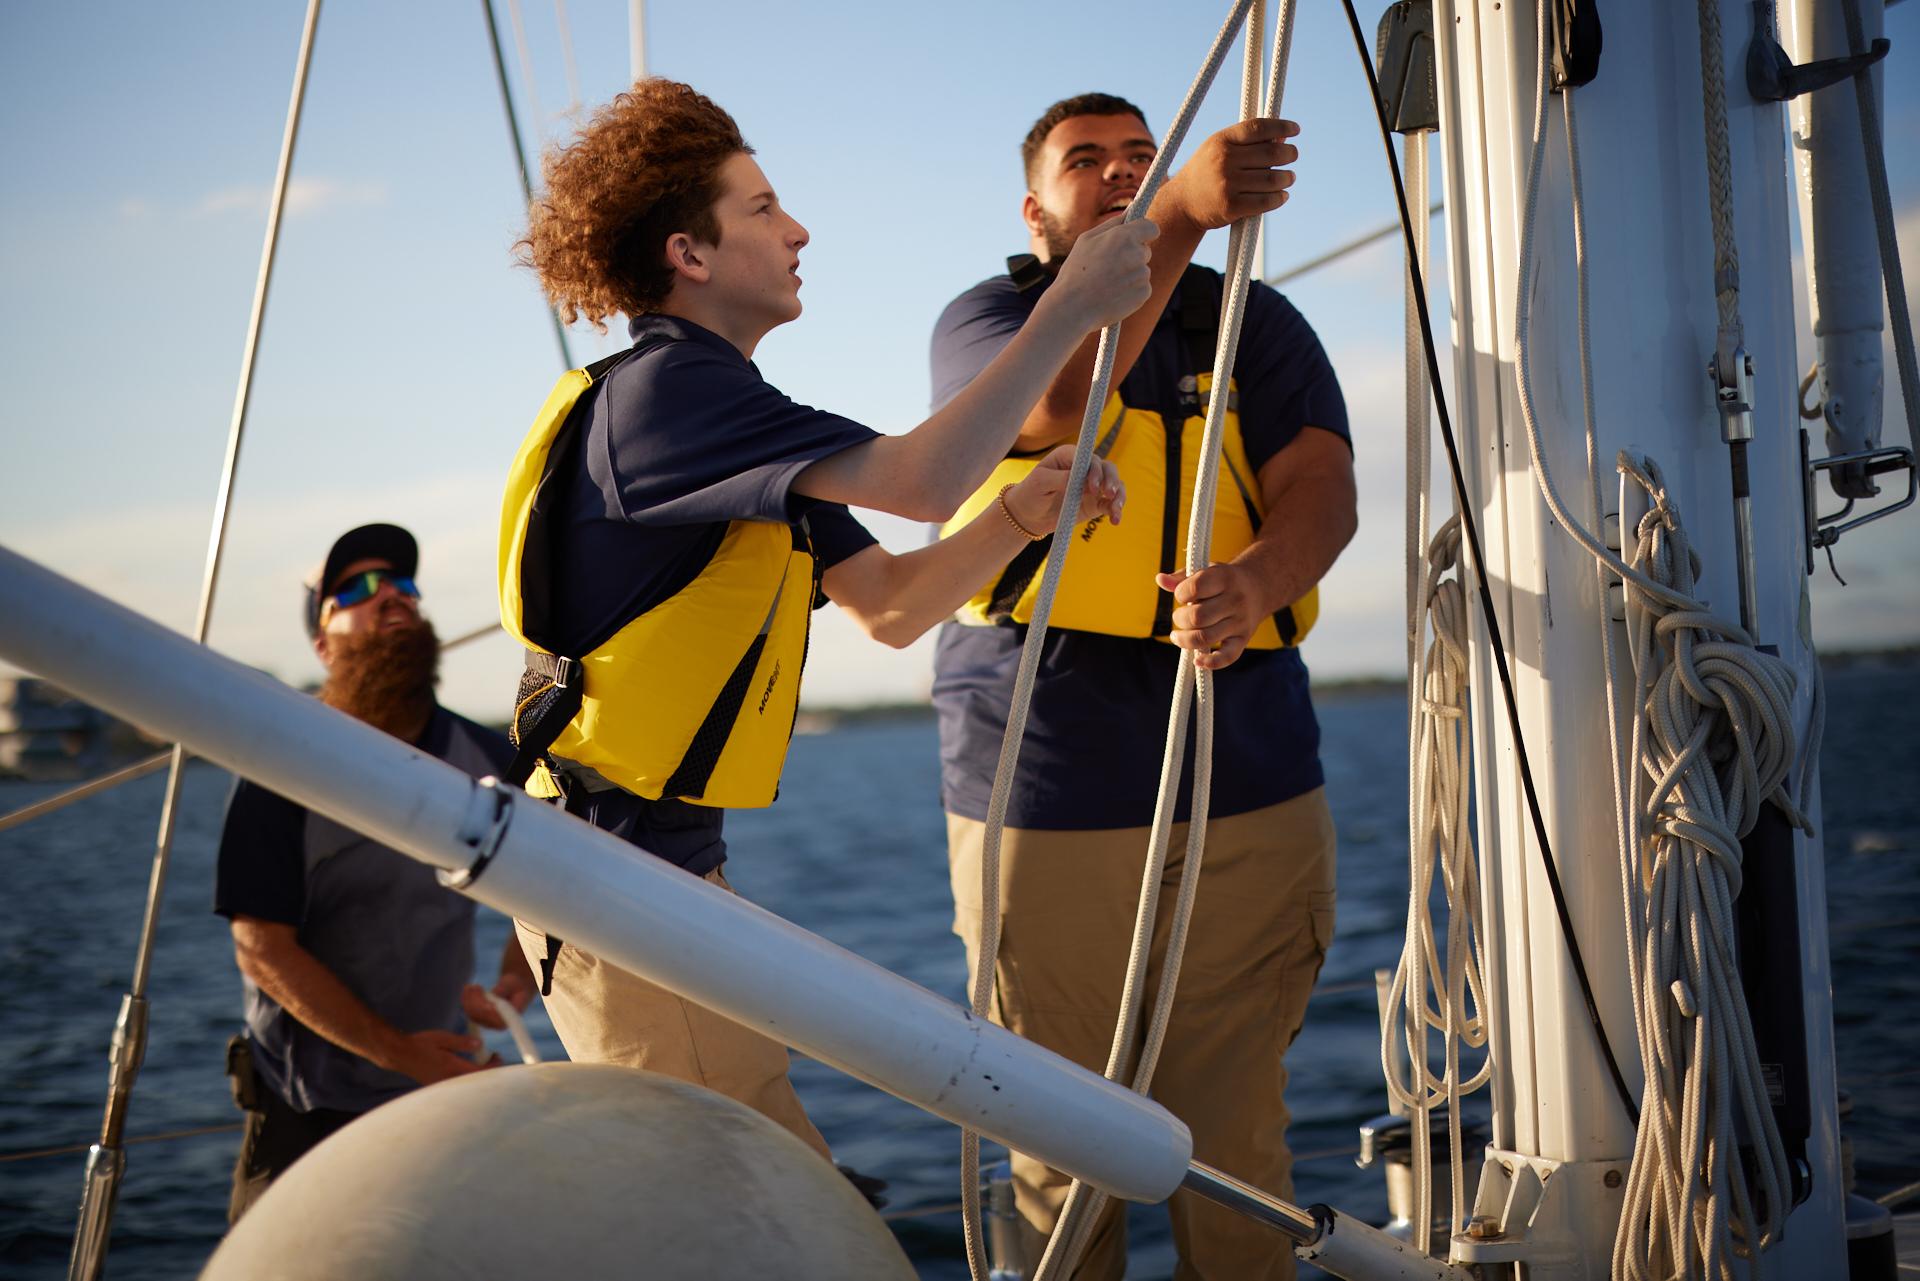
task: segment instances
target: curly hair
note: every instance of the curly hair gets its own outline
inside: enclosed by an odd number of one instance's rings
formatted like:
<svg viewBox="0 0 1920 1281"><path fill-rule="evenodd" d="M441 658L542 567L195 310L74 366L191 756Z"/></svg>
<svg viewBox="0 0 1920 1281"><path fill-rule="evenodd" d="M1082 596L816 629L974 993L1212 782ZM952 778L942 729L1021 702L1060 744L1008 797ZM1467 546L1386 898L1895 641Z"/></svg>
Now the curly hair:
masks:
<svg viewBox="0 0 1920 1281"><path fill-rule="evenodd" d="M550 150L544 160L545 192L533 205L526 234L514 247L517 261L532 268L564 324L584 317L603 333L608 315L657 312L672 288L673 272L664 259L664 241L680 231L715 245L721 233L712 209L720 194L720 168L734 154L752 154L730 114L688 85L663 78L647 78L596 112L570 145Z"/></svg>
<svg viewBox="0 0 1920 1281"><path fill-rule="evenodd" d="M1146 123L1145 113L1132 103L1117 96L1101 93L1088 93L1067 98L1053 104L1033 125L1021 144L1022 168L1030 188L1033 184L1035 161L1047 138L1055 128L1068 119L1090 115L1131 115Z"/></svg>

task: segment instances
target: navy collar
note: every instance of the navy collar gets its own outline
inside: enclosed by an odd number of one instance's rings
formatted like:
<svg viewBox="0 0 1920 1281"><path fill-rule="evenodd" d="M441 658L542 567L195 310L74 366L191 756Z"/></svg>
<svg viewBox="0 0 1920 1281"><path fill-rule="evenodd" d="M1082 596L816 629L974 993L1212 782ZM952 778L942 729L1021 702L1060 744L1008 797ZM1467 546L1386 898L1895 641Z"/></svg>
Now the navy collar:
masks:
<svg viewBox="0 0 1920 1281"><path fill-rule="evenodd" d="M436 700L427 725L414 745L431 755L444 760L450 745L452 731L452 717Z"/></svg>
<svg viewBox="0 0 1920 1281"><path fill-rule="evenodd" d="M1044 291L1045 286L1051 283L1058 270L1059 262L1043 262L1035 255L1029 252L1010 256L1006 259L1008 275L1019 293Z"/></svg>
<svg viewBox="0 0 1920 1281"><path fill-rule="evenodd" d="M731 342L714 332L692 321L670 315L651 313L633 317L628 325L629 334L635 345L681 341L697 342L752 367L752 363Z"/></svg>

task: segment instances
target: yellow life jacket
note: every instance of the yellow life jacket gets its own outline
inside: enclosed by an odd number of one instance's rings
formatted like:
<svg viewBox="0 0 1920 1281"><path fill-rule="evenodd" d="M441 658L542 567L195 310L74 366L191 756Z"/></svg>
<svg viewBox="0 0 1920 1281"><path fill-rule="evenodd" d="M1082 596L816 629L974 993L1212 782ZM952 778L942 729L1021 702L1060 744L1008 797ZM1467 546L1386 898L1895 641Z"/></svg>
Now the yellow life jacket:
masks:
<svg viewBox="0 0 1920 1281"><path fill-rule="evenodd" d="M1218 285L1191 268L1182 283L1181 325L1188 364L1199 370L1181 379L1179 409L1167 412L1124 404L1117 390L1110 393L1101 415L1095 451L1115 465L1127 490L1127 519L1118 526L1103 518L1084 520L1074 534L1049 618L1049 626L1121 636L1166 638L1171 630L1172 596L1153 581L1153 573L1174 571L1186 563L1188 523L1199 466L1219 306ZM1240 430L1237 383L1230 381L1221 474L1217 490L1209 562L1227 562L1250 544L1266 512ZM957 622L978 625L1013 625L1030 621L1052 535L1028 545L956 613ZM1317 587L1258 625L1247 647L1267 649L1298 645L1318 619ZM1027 476L1044 452L1008 456L942 529L944 538L994 504L1002 486ZM1177 416L1178 428L1169 433L1165 419Z"/></svg>
<svg viewBox="0 0 1920 1281"><path fill-rule="evenodd" d="M522 443L509 473L502 514L499 565L501 625L530 651L513 727L522 755L536 758L526 790L537 797L560 795L555 771L595 788L610 784L649 799L677 798L698 804L731 808L763 807L773 802L792 731L818 575L805 525L741 520L730 522L714 555L689 584L630 620L584 655L560 655L540 643L550 627L552 523L591 413L587 393L627 352L561 377ZM560 692L571 715L533 739L526 731Z"/></svg>

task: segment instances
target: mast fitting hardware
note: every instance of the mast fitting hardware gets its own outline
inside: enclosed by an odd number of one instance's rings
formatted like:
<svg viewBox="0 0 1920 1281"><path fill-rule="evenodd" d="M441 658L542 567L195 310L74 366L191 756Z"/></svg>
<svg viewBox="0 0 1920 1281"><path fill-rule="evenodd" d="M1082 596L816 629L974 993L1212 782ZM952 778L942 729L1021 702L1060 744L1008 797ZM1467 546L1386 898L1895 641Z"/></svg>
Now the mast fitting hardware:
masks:
<svg viewBox="0 0 1920 1281"><path fill-rule="evenodd" d="M442 886L463 892L471 888L485 871L499 850L512 819L512 793L497 777L489 775L477 781L456 839L474 851L474 859L466 868L455 871L440 869L435 874Z"/></svg>
<svg viewBox="0 0 1920 1281"><path fill-rule="evenodd" d="M1384 11L1376 32L1375 53L1380 96L1386 119L1394 131L1408 136L1439 130L1438 94L1433 19L1431 0L1396 0Z"/></svg>
<svg viewBox="0 0 1920 1281"><path fill-rule="evenodd" d="M111 1037L109 1057L111 1092L130 1092L134 1081L143 1064L147 1041L149 1007L145 997L125 994ZM110 1144L118 1146L119 1135L108 1136Z"/></svg>
<svg viewBox="0 0 1920 1281"><path fill-rule="evenodd" d="M1920 484L1913 450L1904 446L1887 446L1879 448L1816 459L1808 463L1809 549L1832 547L1847 532L1914 504ZM1906 491L1902 498L1858 516L1852 516L1856 500L1849 497L1839 511L1822 516L1814 514L1811 499L1813 479L1820 471L1856 470L1871 483L1873 477L1894 473L1905 473Z"/></svg>
<svg viewBox="0 0 1920 1281"><path fill-rule="evenodd" d="M1590 83L1596 78L1603 46L1603 34L1596 0L1553 0L1552 89L1556 92Z"/></svg>
<svg viewBox="0 0 1920 1281"><path fill-rule="evenodd" d="M1890 41L1877 37L1865 52L1795 64L1776 38L1772 0L1754 0L1754 34L1747 53L1747 83L1750 94L1758 101L1786 101L1836 84L1850 78L1883 59L1890 50Z"/></svg>
<svg viewBox="0 0 1920 1281"><path fill-rule="evenodd" d="M1747 441L1753 438L1754 373L1752 360L1742 346L1734 346L1731 355L1731 377L1718 354L1708 364L1708 374L1715 387L1716 405L1721 417L1721 434L1724 442Z"/></svg>

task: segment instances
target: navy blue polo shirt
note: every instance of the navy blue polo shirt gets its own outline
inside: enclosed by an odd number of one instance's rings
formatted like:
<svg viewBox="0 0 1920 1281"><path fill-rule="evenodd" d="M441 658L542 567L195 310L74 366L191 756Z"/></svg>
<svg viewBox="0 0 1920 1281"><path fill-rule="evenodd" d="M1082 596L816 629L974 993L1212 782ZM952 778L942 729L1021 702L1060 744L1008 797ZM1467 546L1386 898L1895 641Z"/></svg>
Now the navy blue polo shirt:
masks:
<svg viewBox="0 0 1920 1281"><path fill-rule="evenodd" d="M1165 642L1048 628L1006 822L1025 829L1086 830L1146 826L1152 821L1179 650ZM1250 651L1214 677L1216 703L1210 815L1224 817L1279 803L1322 785L1318 728L1309 696L1307 670L1296 649ZM1255 471L1310 425L1349 438L1345 402L1324 349L1300 313L1272 288L1256 284L1250 293L1236 363L1241 431ZM939 720L943 805L952 814L985 820L1026 627L949 624L943 625L936 647L933 700ZM934 328L931 357L934 405L948 403L994 358L1030 316L1047 282L1023 291L1005 274L976 285L949 305ZM1119 387L1123 402L1147 409L1177 403L1176 384L1191 362L1179 327L1180 289L1176 289L1139 360ZM1188 817L1193 752L1190 743L1176 818Z"/></svg>
<svg viewBox="0 0 1920 1281"><path fill-rule="evenodd" d="M595 648L635 617L682 589L707 565L732 520L804 521L823 571L876 542L843 507L790 493L793 480L809 463L877 437L877 432L852 420L794 402L765 381L751 361L725 339L694 322L652 314L632 321L633 352L588 391L587 423L567 481L566 498L553 525L555 577L550 634L539 639L555 652L581 654ZM674 800L650 801L617 789L597 792L575 789L568 810L699 875L723 863L722 809Z"/></svg>
<svg viewBox="0 0 1920 1281"><path fill-rule="evenodd" d="M440 885L433 869L249 781L237 780L224 820L215 871L214 911L230 919L241 916L294 926L298 943L374 1013L404 1033L438 1029L461 1033L467 1028L460 997L474 970L474 901ZM335 1045L301 1023L244 976L245 1016L257 1070L271 1088L296 1111L322 1109L360 1113L416 1087L414 1082ZM514 753L504 736L438 707L416 746L476 777L504 773Z"/></svg>

